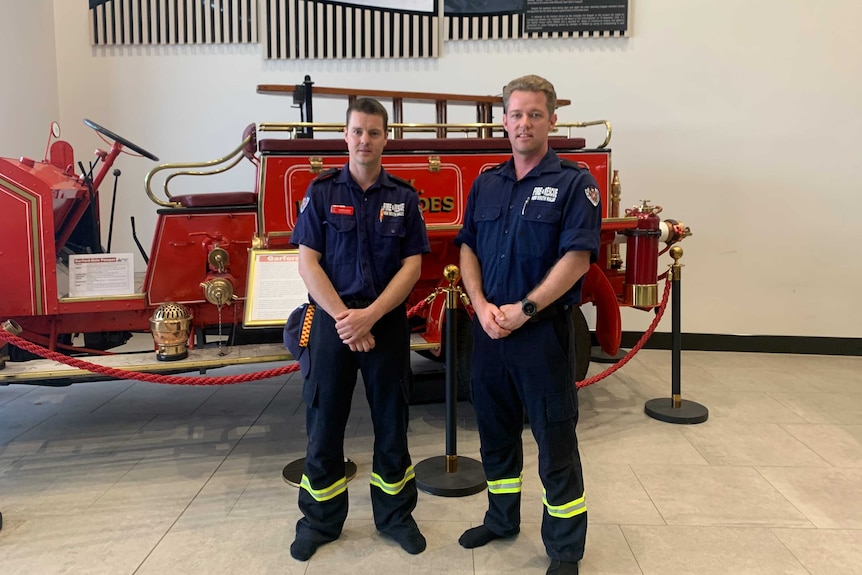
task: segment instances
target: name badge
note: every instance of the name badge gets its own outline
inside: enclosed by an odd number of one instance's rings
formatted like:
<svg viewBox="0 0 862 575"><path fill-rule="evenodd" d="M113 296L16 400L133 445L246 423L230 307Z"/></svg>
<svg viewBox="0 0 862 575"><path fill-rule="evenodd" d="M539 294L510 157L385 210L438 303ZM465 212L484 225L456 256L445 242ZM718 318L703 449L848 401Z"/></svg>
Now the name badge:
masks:
<svg viewBox="0 0 862 575"><path fill-rule="evenodd" d="M332 205L330 209L331 213L339 215L347 215L349 216L354 214L354 210L353 206L339 205Z"/></svg>

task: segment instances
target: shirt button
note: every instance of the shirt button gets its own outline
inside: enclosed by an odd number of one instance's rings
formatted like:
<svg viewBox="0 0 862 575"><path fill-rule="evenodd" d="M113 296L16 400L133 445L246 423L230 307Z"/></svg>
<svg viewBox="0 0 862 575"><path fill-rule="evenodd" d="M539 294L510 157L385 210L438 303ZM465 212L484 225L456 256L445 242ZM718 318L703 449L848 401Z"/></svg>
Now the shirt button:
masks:
<svg viewBox="0 0 862 575"><path fill-rule="evenodd" d="M507 229L505 229L504 232L504 234L508 234L509 230Z"/></svg>
<svg viewBox="0 0 862 575"><path fill-rule="evenodd" d="M501 255L501 259L505 259L506 258L505 254L503 255Z"/></svg>
<svg viewBox="0 0 862 575"><path fill-rule="evenodd" d="M510 210L512 210L514 206L510 204L508 208Z"/></svg>

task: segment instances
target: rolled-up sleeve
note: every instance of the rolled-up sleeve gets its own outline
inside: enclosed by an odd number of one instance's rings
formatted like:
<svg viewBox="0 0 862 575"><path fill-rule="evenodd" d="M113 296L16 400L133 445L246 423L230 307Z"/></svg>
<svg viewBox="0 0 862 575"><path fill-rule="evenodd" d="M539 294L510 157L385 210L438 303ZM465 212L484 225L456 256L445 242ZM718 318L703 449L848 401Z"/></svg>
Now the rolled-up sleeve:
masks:
<svg viewBox="0 0 862 575"><path fill-rule="evenodd" d="M602 207L600 200L595 206L589 198L591 190L598 190L598 186L592 175L585 171L574 180L572 192L568 201L564 208L562 231L560 235L558 254L559 258L569 251L589 251L591 263L597 261L600 244L600 236Z"/></svg>
<svg viewBox="0 0 862 575"><path fill-rule="evenodd" d="M467 198L466 206L463 218L463 224L454 240L455 245L460 248L463 244L471 248L473 252L477 252L476 239L477 241L477 233L474 216L476 198L478 194L478 190L477 181L474 181Z"/></svg>

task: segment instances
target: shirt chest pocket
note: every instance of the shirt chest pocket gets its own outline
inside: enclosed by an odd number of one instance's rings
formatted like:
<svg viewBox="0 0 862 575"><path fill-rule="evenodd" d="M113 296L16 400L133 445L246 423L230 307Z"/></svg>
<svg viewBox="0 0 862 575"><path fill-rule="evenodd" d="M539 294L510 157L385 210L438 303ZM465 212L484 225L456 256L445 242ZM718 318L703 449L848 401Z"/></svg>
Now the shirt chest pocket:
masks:
<svg viewBox="0 0 862 575"><path fill-rule="evenodd" d="M346 263L355 261L357 256L356 237L356 219L351 216L332 216L327 221L327 242L326 257L330 259L333 263Z"/></svg>
<svg viewBox="0 0 862 575"><path fill-rule="evenodd" d="M384 216L384 218L377 221L375 225L376 233L384 238L403 238L406 233L403 217L392 217Z"/></svg>
<svg viewBox="0 0 862 575"><path fill-rule="evenodd" d="M394 264L400 261L401 246L406 233L404 218L400 217L385 216L381 219L375 220L374 232L371 239L371 246L373 257L378 258L379 261L390 261ZM387 273L392 272L389 269Z"/></svg>
<svg viewBox="0 0 862 575"><path fill-rule="evenodd" d="M525 208L520 220L516 245L517 253L530 256L556 259L559 242L559 223L562 217L561 210L553 205L549 205L545 202L530 202Z"/></svg>
<svg viewBox="0 0 862 575"><path fill-rule="evenodd" d="M476 206L474 214L474 222L480 226L484 223L489 223L497 221L500 217L502 209L502 206Z"/></svg>

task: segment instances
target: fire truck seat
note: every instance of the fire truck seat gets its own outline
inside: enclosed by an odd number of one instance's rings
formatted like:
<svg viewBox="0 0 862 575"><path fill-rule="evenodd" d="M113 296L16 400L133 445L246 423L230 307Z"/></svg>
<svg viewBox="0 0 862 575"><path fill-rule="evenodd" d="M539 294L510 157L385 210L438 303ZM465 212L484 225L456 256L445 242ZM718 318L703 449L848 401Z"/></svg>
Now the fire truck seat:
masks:
<svg viewBox="0 0 862 575"><path fill-rule="evenodd" d="M200 208L256 205L258 197L256 192L210 192L171 196L171 200L178 203L184 208ZM256 123L251 123L243 130L242 139L246 143L240 150L243 156L257 166L258 162L256 155L257 148ZM227 167L229 170L235 163ZM222 170L218 170L212 173L218 173ZM235 157L234 154L227 158Z"/></svg>
<svg viewBox="0 0 862 575"><path fill-rule="evenodd" d="M236 206L248 206L256 204L258 196L252 192L215 192L213 193L200 193L174 196L170 197L172 201L177 202L184 208L219 207Z"/></svg>

